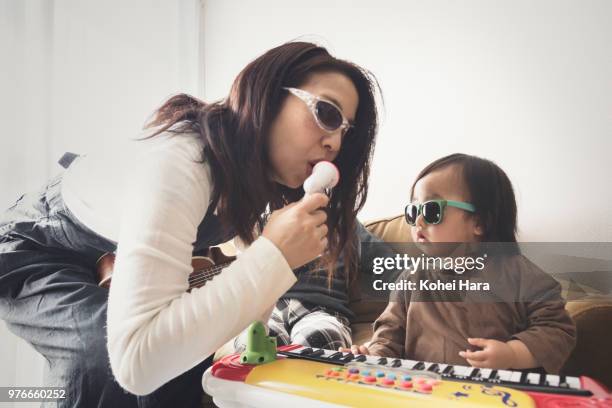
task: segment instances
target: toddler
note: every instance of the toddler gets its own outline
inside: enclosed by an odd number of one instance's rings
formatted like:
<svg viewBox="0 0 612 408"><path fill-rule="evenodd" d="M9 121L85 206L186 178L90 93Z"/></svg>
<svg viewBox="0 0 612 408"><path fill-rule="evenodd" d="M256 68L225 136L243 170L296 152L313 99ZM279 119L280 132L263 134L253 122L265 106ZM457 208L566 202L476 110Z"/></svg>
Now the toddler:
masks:
<svg viewBox="0 0 612 408"><path fill-rule="evenodd" d="M460 278L494 276L498 286L503 285L514 294L520 294L520 301L508 300L483 303L438 301L415 301L410 290L402 291L393 295L385 310L375 322L373 336L368 345L353 345L350 350L355 354L365 354L451 364L469 365L480 368L505 369L524 369L542 367L549 373L558 373L575 345L575 327L564 306L559 284L518 253L518 248L516 254L502 257L502 262L489 256L482 271L466 271ZM467 245L487 242L516 243L516 204L512 185L504 171L491 161L463 154L454 154L434 161L421 171L411 189L411 203L406 206L405 213L406 222L411 226L412 241L420 248L435 247L434 243L463 243ZM458 275L451 271L440 271L447 274ZM523 298L523 293L531 294Z"/></svg>

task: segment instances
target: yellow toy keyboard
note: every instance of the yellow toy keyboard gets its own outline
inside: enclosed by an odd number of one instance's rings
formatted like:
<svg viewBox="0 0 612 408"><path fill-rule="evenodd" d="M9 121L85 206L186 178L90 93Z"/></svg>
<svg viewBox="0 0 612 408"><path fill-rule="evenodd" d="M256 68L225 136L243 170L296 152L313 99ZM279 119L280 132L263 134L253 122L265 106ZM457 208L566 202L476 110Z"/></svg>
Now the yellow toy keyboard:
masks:
<svg viewBox="0 0 612 408"><path fill-rule="evenodd" d="M266 337L262 325L254 327L247 351L241 355L235 354L223 358L206 371L203 378L203 388L219 407L287 407L291 408L314 407L414 407L419 408L440 407L506 407L510 408L533 407L559 408L564 407L612 407L612 396L606 388L590 378L550 375L523 371L480 369L472 367L370 356L293 345L276 348L275 339Z"/></svg>

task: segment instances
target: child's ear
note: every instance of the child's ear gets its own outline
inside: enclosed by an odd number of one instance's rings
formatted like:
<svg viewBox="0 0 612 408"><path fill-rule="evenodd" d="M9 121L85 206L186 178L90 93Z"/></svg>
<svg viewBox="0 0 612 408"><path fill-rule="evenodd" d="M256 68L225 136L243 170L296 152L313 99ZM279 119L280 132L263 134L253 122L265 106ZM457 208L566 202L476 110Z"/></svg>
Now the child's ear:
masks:
<svg viewBox="0 0 612 408"><path fill-rule="evenodd" d="M484 227L480 217L476 217L475 220L473 231L473 233L475 236L482 237L484 234Z"/></svg>

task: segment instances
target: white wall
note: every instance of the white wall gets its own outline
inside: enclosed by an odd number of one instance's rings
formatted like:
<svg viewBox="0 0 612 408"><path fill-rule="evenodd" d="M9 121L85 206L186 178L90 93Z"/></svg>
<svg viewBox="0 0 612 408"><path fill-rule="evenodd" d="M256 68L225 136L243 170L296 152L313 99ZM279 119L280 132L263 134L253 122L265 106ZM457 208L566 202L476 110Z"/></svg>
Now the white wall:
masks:
<svg viewBox="0 0 612 408"><path fill-rule="evenodd" d="M408 189L418 171L435 158L457 151L482 156L496 161L509 175L517 191L521 239L549 241L612 241L612 217L609 210L612 199L612 49L611 2L606 0L563 0L381 1L326 1L290 2L279 0L261 0L254 2L207 0L205 16L205 88L207 98L214 99L225 96L234 77L246 63L271 47L298 37L323 43L336 55L367 67L378 77L385 97L386 112L375 155L369 200L359 217L364 220L401 213L408 198Z"/></svg>
<svg viewBox="0 0 612 408"><path fill-rule="evenodd" d="M64 151L85 152L99 150L111 152L126 144L128 139L137 135L149 114L167 97L179 91L200 94L200 0L133 0L129 1L63 0L0 0L0 37L2 65L8 72L0 78L3 90L0 96L3 132L0 148L2 153L1 167L0 204L4 208L21 192L38 187L47 176L57 171L56 161Z"/></svg>
<svg viewBox="0 0 612 408"><path fill-rule="evenodd" d="M98 150L114 152L126 145L129 138L136 137L148 115L168 96L179 91L201 94L200 27L200 0L104 0L0 0L0 56L4 73L0 77L0 122L2 129L0 140L0 208L7 208L21 193L38 188L50 175L60 170L55 161L67 150L82 153ZM43 360L28 345L15 337L0 322L0 385L35 386L42 382Z"/></svg>

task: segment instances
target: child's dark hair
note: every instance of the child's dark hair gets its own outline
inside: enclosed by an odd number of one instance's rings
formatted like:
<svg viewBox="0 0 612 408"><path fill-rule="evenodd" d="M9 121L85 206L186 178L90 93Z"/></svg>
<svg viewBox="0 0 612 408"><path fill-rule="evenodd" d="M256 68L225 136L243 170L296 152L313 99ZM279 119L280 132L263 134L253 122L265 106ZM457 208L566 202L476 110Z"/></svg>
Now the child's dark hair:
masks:
<svg viewBox="0 0 612 408"><path fill-rule="evenodd" d="M478 157L459 153L455 153L436 160L428 165L420 172L411 188L411 198L413 195L415 186L418 181L433 171L452 165L457 165L462 171L464 181L469 193L469 200L476 208L475 215L479 220L483 229L482 242L516 242L517 218L517 210L515 196L511 181L503 170L492 161Z"/></svg>

